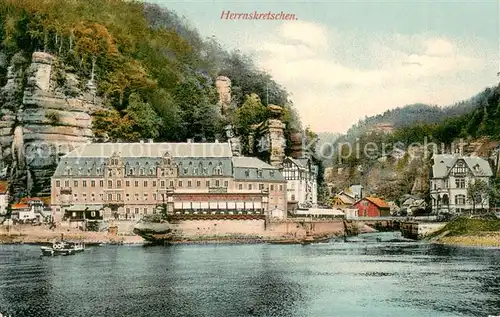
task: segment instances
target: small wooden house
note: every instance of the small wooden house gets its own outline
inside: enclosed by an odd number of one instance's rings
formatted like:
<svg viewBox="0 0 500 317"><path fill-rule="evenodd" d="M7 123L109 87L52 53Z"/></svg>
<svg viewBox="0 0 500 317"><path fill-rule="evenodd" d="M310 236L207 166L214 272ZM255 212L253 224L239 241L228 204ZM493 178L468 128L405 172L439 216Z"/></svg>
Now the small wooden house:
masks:
<svg viewBox="0 0 500 317"><path fill-rule="evenodd" d="M390 207L383 199L374 197L365 197L356 202L354 205L358 210L359 217L373 217L390 216Z"/></svg>

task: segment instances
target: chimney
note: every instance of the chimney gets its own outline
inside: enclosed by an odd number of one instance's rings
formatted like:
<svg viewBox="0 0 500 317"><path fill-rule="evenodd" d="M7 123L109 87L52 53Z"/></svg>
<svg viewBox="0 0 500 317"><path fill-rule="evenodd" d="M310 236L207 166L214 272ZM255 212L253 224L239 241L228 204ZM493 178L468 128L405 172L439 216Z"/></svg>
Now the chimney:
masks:
<svg viewBox="0 0 500 317"><path fill-rule="evenodd" d="M187 139L187 143L193 143L193 139Z"/></svg>
<svg viewBox="0 0 500 317"><path fill-rule="evenodd" d="M143 144L144 142L144 140L140 140L140 144Z"/></svg>
<svg viewBox="0 0 500 317"><path fill-rule="evenodd" d="M218 144L219 142L219 140L217 139L215 139L215 143Z"/></svg>
<svg viewBox="0 0 500 317"><path fill-rule="evenodd" d="M154 140L152 139L148 139L148 143L154 143Z"/></svg>

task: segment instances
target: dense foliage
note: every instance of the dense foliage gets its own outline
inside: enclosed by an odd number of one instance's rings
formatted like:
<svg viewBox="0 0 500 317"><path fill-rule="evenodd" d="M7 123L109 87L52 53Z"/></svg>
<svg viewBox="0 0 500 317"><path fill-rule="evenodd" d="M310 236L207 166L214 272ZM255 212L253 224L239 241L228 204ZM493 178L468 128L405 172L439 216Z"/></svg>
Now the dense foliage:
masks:
<svg viewBox="0 0 500 317"><path fill-rule="evenodd" d="M237 112L229 118L223 118L219 113L217 104L218 98L214 81L218 75L228 76L232 80L233 108L237 110L253 92L260 97L263 106L277 104L286 107L288 125L300 125L286 91L267 74L258 70L250 59L238 52L227 52L213 39L202 39L196 30L189 27L173 12L157 6L135 1L111 0L5 0L0 5L0 85L5 81L6 69L13 56L21 54L28 62L33 51L45 51L57 56L56 64L65 70L77 73L82 79L93 80L97 83L99 95L103 97L110 110L96 113L95 131L110 139L135 140L142 138L155 138L159 140L183 141L188 138L211 141L223 133L223 126L228 123L241 123L244 119L237 116L247 112ZM63 86L64 78L56 72L56 81ZM251 116L260 118L260 114Z"/></svg>

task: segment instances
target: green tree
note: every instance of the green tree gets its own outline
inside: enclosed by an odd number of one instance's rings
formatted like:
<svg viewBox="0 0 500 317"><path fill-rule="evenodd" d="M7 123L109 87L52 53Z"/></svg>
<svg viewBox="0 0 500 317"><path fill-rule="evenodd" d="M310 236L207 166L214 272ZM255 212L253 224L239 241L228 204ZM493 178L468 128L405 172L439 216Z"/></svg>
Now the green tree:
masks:
<svg viewBox="0 0 500 317"><path fill-rule="evenodd" d="M490 191L488 185L485 181L480 179L473 180L468 183L467 194L467 199L472 203L473 207L472 214L474 214L476 210L476 205L481 205L481 209L483 209L483 204L489 199Z"/></svg>
<svg viewBox="0 0 500 317"><path fill-rule="evenodd" d="M159 130L162 124L162 121L155 112L149 103L145 103L138 94L132 94L129 98L129 104L125 111L126 115L125 120L132 122L132 127L134 134L143 138L157 138L159 135Z"/></svg>

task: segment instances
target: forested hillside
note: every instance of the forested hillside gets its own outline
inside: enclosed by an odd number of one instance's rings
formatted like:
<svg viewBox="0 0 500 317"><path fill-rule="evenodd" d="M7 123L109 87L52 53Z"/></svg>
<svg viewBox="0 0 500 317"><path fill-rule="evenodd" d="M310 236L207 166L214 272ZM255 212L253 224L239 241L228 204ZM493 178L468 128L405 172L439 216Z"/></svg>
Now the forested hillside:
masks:
<svg viewBox="0 0 500 317"><path fill-rule="evenodd" d="M98 91L108 109L94 114L94 133L104 134L111 139L134 140L142 138L154 138L158 140L181 141L191 138L198 140L211 140L223 133L222 128L229 121L242 130L247 124L259 122L266 113L263 107L254 112L244 111L245 118L241 118L237 111L226 117L221 116L216 105L218 98L214 82L216 76L225 75L231 79L234 110L240 107L251 93L257 93L265 107L268 103L286 107L286 126L301 126L286 91L267 74L258 70L250 59L238 52L227 52L213 39L204 39L194 30L185 25L175 13L154 5L122 0L7 0L0 2L0 87L6 83L8 66L19 59L18 68L29 64L32 52L39 51L50 53L57 57L55 63L60 73L67 71L76 73L79 77L96 80ZM57 84L64 86L65 77L61 75Z"/></svg>
<svg viewBox="0 0 500 317"><path fill-rule="evenodd" d="M481 138L480 144L487 142L489 150L480 155L488 156L500 139L500 84L496 87L487 89L469 100L443 110L435 109L433 115L444 114L437 122L435 118L411 123L407 120L405 124L390 133L366 130L350 130L351 134L343 135L337 140L332 161L334 171L328 181L334 183L338 190L350 185L359 183L363 184L369 193L393 200L399 199L402 195L413 193L425 197L428 193L427 180L431 147L428 152L423 151L425 145L433 143L438 145L438 151L451 151L451 144L458 145L459 141L469 144L475 144L476 140ZM387 112L377 118L384 120L391 118L404 118L401 114L416 109L431 110L426 106L413 106ZM412 150L411 146L418 146ZM372 122L376 121L374 116Z"/></svg>
<svg viewBox="0 0 500 317"><path fill-rule="evenodd" d="M442 107L435 105L429 105L418 103L395 108L388 110L381 114L365 118L349 129L346 135L358 135L364 133L377 124L389 124L395 129L399 129L416 124L429 124L438 123L448 119L457 117L469 113L486 102L490 89L488 89L468 99L458 102L452 105Z"/></svg>

